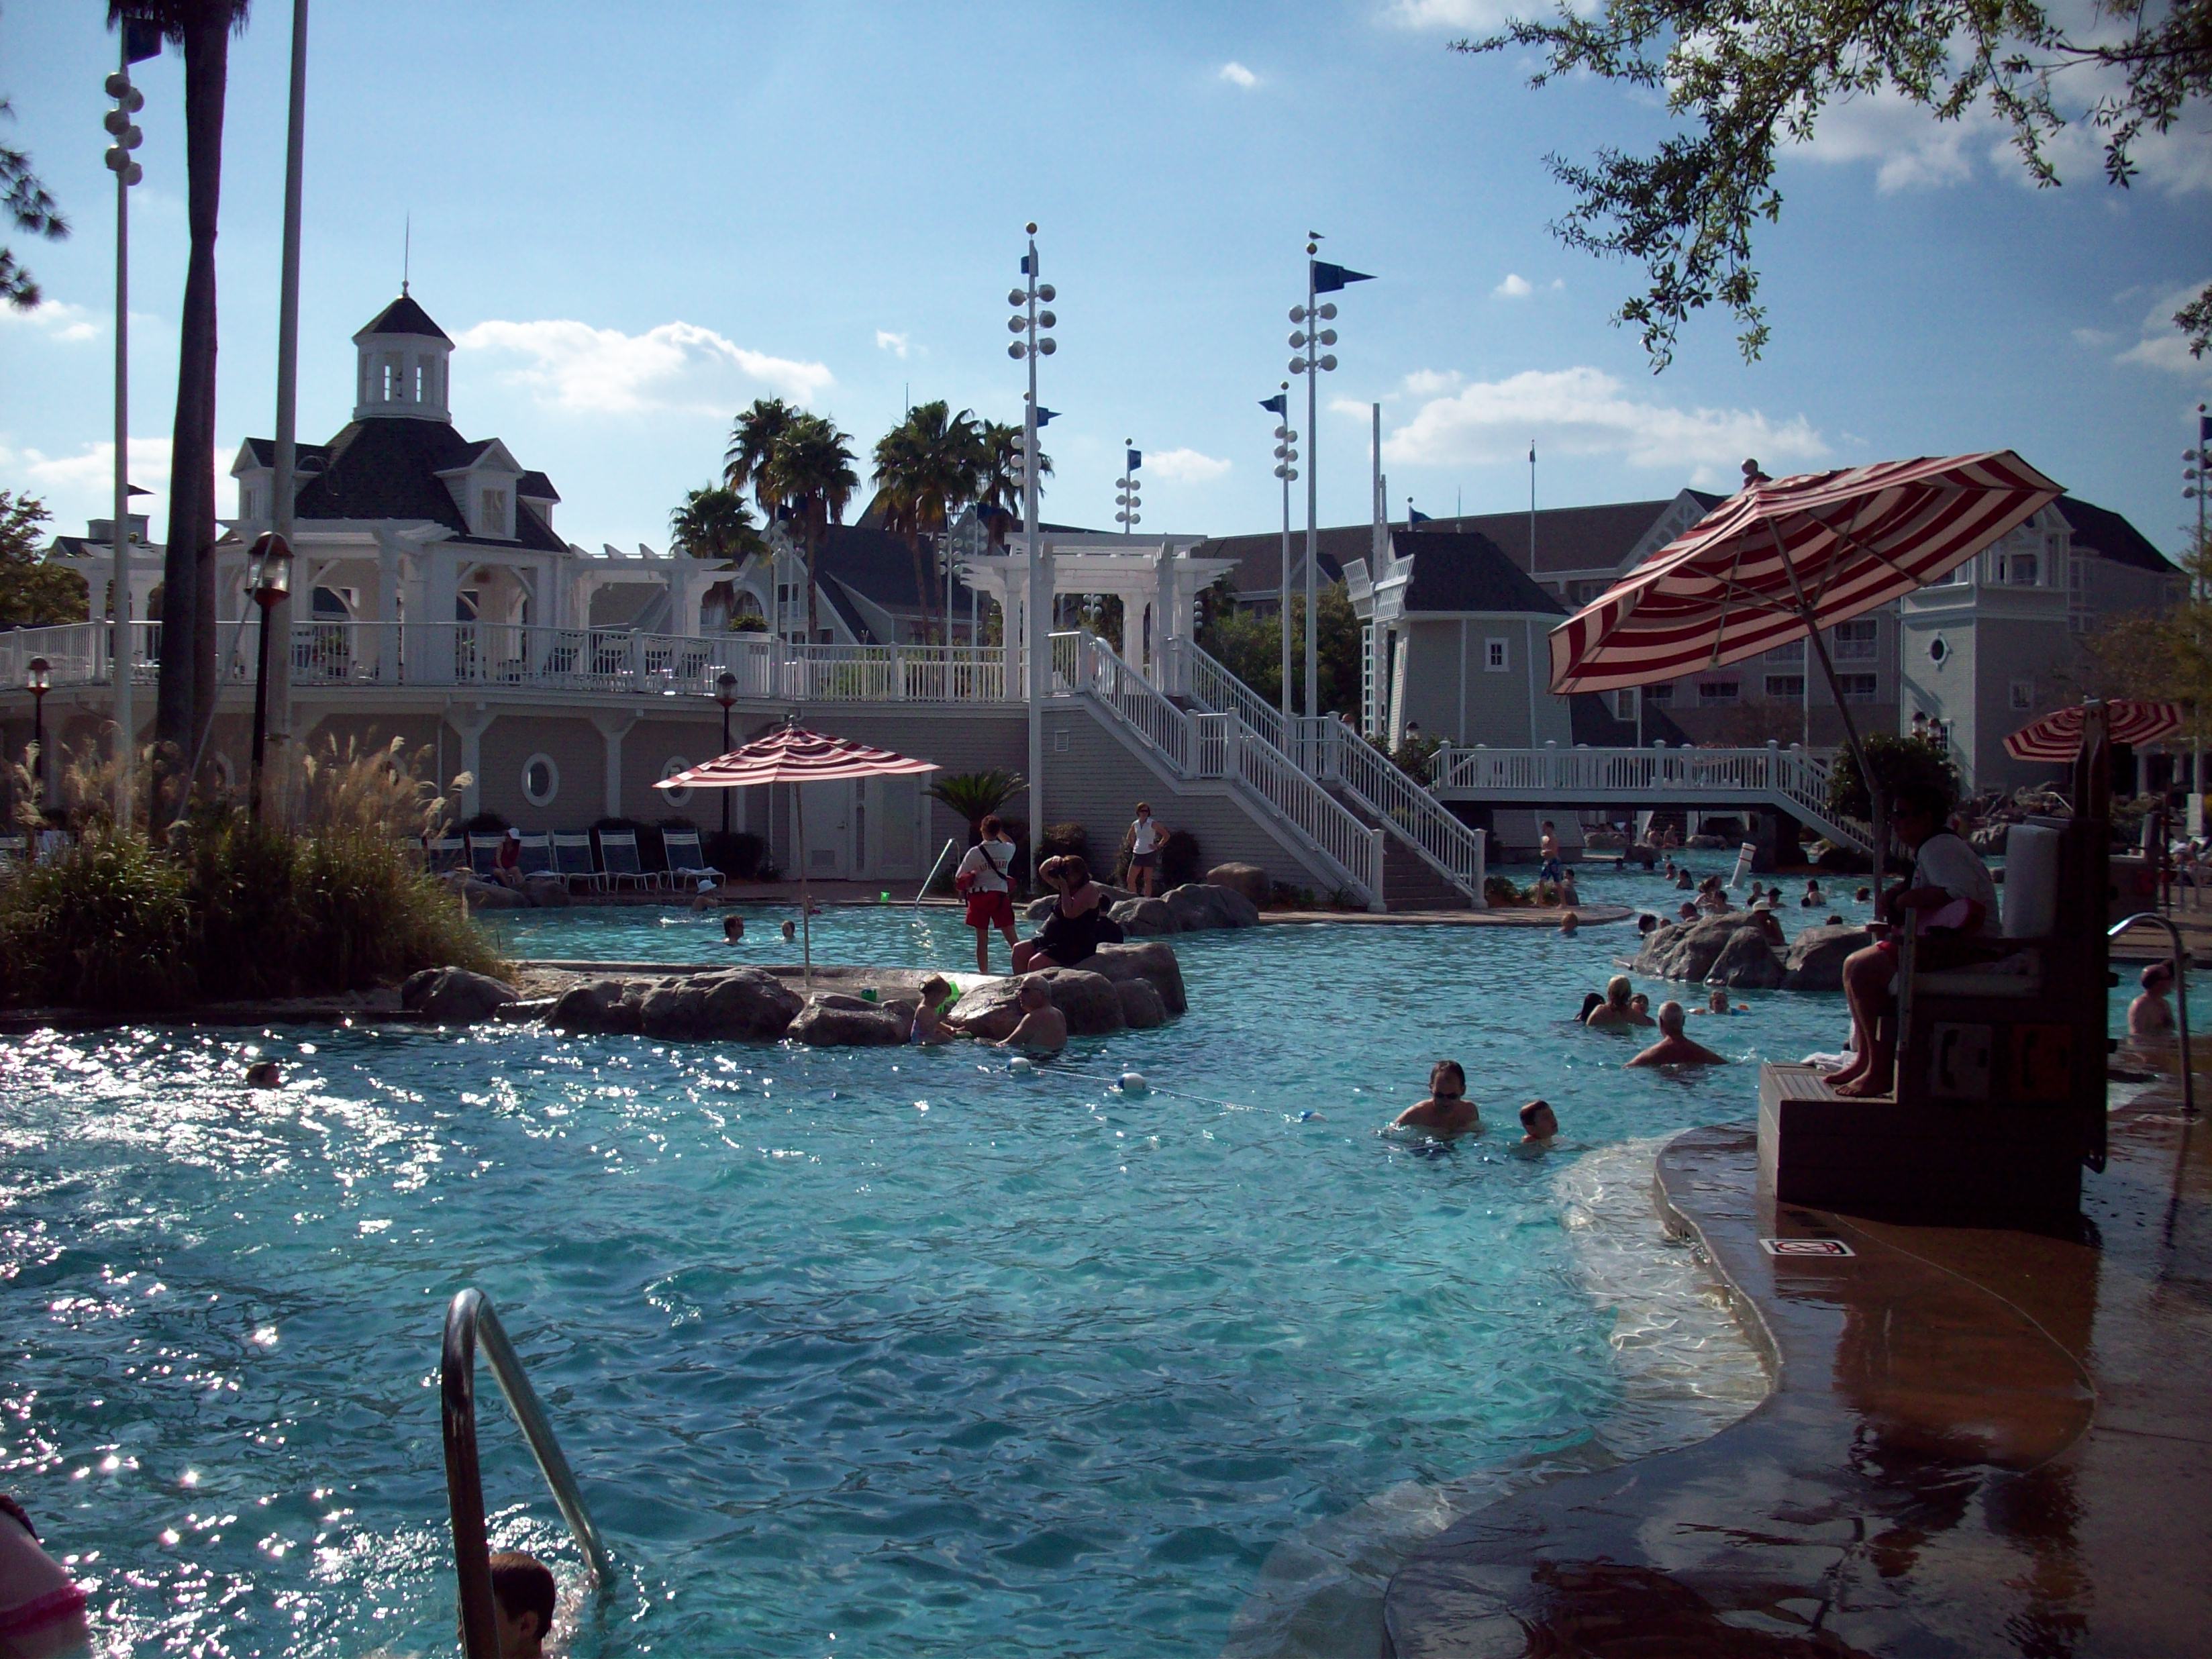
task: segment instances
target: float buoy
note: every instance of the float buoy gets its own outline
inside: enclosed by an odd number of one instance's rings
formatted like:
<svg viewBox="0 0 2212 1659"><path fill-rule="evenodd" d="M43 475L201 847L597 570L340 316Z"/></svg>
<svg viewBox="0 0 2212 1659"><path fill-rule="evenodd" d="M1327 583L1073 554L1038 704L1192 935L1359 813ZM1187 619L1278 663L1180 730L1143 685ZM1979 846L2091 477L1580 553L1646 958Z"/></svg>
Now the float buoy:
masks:
<svg viewBox="0 0 2212 1659"><path fill-rule="evenodd" d="M1121 1074L1119 1079L1119 1086L1125 1095L1137 1096L1145 1094L1148 1089L1148 1083L1142 1074L1131 1070Z"/></svg>
<svg viewBox="0 0 2212 1659"><path fill-rule="evenodd" d="M1034 1070L1033 1063L1027 1057L1016 1056L1010 1061L1009 1070L1015 1074L1029 1073Z"/></svg>

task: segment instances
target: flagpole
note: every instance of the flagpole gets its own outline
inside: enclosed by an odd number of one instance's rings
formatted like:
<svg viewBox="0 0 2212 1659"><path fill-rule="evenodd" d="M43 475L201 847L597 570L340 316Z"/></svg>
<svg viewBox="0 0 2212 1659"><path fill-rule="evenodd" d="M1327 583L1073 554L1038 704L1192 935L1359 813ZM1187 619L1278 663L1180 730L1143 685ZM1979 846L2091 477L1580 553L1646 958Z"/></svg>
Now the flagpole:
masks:
<svg viewBox="0 0 2212 1659"><path fill-rule="evenodd" d="M1317 686L1316 571L1317 557L1317 373L1311 364L1318 348L1309 345L1306 380L1309 398L1306 461L1307 502L1304 583L1304 712L1309 721L1318 716ZM1306 309L1309 333L1314 331L1312 321L1316 299L1316 243L1308 241L1309 286Z"/></svg>

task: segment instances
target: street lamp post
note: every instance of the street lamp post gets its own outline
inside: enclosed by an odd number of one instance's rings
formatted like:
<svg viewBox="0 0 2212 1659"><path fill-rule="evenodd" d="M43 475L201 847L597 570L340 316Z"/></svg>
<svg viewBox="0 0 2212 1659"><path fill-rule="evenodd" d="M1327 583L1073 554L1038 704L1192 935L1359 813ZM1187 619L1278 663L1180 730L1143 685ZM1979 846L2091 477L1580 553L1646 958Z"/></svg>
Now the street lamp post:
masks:
<svg viewBox="0 0 2212 1659"><path fill-rule="evenodd" d="M51 686L50 665L43 656L33 658L28 664L27 684L33 702L33 725L32 761L38 805L42 812L46 804L45 781L47 775L43 734L43 701Z"/></svg>
<svg viewBox="0 0 2212 1659"><path fill-rule="evenodd" d="M111 541L112 565L109 612L112 631L111 665L116 755L115 811L118 825L131 824L136 732L132 676L135 666L130 582L131 559L128 505L128 191L143 179L143 169L131 154L143 143L143 134L131 118L144 106L143 94L131 83L130 64L159 52L161 41L147 23L126 21L120 29L118 70L106 78L105 89L114 103L103 122L112 140L105 161L117 179L113 391L113 453Z"/></svg>
<svg viewBox="0 0 2212 1659"><path fill-rule="evenodd" d="M304 131L309 0L293 0L286 163L281 246L275 425L270 526L289 551L295 536L297 403L296 398L304 155ZM273 630L282 645L274 659L269 695L273 711L267 738L276 750L280 786L276 797L276 817L283 821L289 797L281 781L290 775L293 731L293 605L289 583L284 592L264 605L264 641Z"/></svg>
<svg viewBox="0 0 2212 1659"><path fill-rule="evenodd" d="M2212 546L2207 544L2207 501L2212 495L2212 415L2203 402L2197 405L2197 446L2184 452L2185 500L2194 500L2197 507L2196 572L2202 573L2207 557L2212 557ZM2192 836L2203 833L2206 791L2204 773L2206 753L2200 724L2196 731L2191 761L2191 792L2197 799L2187 829ZM2191 597L2202 600L2206 595L2202 574L2191 575ZM2196 720L2204 718L2199 710Z"/></svg>
<svg viewBox="0 0 2212 1659"><path fill-rule="evenodd" d="M263 778L267 727L268 689L270 637L275 629L275 613L289 596L293 551L285 538L270 531L258 537L252 550L255 572L252 597L260 609L249 794L249 817L258 823L262 815Z"/></svg>
<svg viewBox="0 0 2212 1659"><path fill-rule="evenodd" d="M1261 401L1261 406L1279 417L1273 434L1276 441L1273 475L1282 483L1282 512L1279 608L1280 642L1280 675L1279 703L1286 743L1289 738L1292 711L1291 691L1292 678L1290 588L1291 556L1290 525L1290 484L1298 477L1297 442L1299 434L1286 424L1289 382L1285 380L1274 397Z"/></svg>
<svg viewBox="0 0 2212 1659"><path fill-rule="evenodd" d="M1045 829L1042 708L1050 642L1047 595L1038 532L1040 466L1038 436L1042 423L1037 381L1038 358L1054 353L1056 343L1048 331L1057 325L1054 312L1039 307L1057 297L1053 285L1041 283L1034 221L1027 224L1027 251L1020 264L1024 283L1009 293L1008 303L1018 309L1009 321L1009 331L1020 337L1008 345L1009 356L1027 365L1028 384L1024 404L1021 456L1027 589L1024 619L1028 716L1027 773L1032 871Z"/></svg>
<svg viewBox="0 0 2212 1659"><path fill-rule="evenodd" d="M1304 592L1305 611L1304 685L1304 710L1310 721L1319 715L1317 675L1317 474L1316 470L1318 374L1336 369L1337 357L1321 349L1337 343L1335 330L1315 325L1334 320L1338 313L1334 301L1319 301L1319 295L1340 291L1350 283L1371 280L1371 276L1317 259L1319 233L1310 233L1305 246L1309 267L1309 288L1306 305L1291 308L1290 319L1302 327L1289 337L1289 343L1302 353L1290 360L1289 373L1306 377L1308 404L1307 519Z"/></svg>
<svg viewBox="0 0 2212 1659"><path fill-rule="evenodd" d="M1132 447L1133 440L1125 439L1125 474L1116 480L1116 521L1121 525L1124 537L1133 536L1134 527L1140 520L1139 510L1141 504L1138 473L1142 463L1142 452Z"/></svg>
<svg viewBox="0 0 2212 1659"><path fill-rule="evenodd" d="M721 709L721 753L727 755L731 750L731 716L738 682L733 673L725 670L716 679L716 699ZM731 797L734 791L724 788L721 793L721 831L726 836L731 831Z"/></svg>

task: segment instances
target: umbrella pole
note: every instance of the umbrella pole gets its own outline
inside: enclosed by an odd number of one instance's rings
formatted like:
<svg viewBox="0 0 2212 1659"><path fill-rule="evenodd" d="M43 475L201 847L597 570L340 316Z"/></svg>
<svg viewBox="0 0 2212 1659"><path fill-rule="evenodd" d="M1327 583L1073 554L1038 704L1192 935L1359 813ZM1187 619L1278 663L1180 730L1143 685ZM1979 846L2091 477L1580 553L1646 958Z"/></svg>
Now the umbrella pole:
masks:
<svg viewBox="0 0 2212 1659"><path fill-rule="evenodd" d="M1797 614L1808 630L1808 635L1843 721L1848 744L1868 787L1871 808L1873 849L1872 859L1876 909L1879 915L1887 863L1887 801L1840 688L1839 681L1821 636L1815 611L1804 592L1796 566L1777 526L1771 520L1767 525L1779 560L1796 602Z"/></svg>
<svg viewBox="0 0 2212 1659"><path fill-rule="evenodd" d="M801 930L803 946L803 989L811 993L811 905L807 872L807 860L804 830L803 784L793 783L793 796L797 844L794 851L800 866Z"/></svg>

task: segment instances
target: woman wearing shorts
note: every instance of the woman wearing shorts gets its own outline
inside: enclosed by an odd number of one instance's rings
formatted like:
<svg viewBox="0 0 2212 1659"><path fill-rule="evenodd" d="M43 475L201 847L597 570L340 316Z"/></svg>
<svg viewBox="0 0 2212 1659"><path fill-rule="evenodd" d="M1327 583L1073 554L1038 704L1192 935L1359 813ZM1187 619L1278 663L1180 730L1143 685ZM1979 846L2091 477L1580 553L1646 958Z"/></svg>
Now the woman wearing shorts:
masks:
<svg viewBox="0 0 2212 1659"><path fill-rule="evenodd" d="M1149 803L1139 802L1135 811L1137 815L1127 833L1129 879L1132 889L1143 897L1156 896L1163 833L1152 818Z"/></svg>
<svg viewBox="0 0 2212 1659"><path fill-rule="evenodd" d="M1017 943L1009 875L1017 848L997 815L985 816L979 826L982 840L969 849L955 872L955 888L966 897L966 923L975 931L977 972L988 974L988 944L990 929L996 926L1011 949Z"/></svg>

